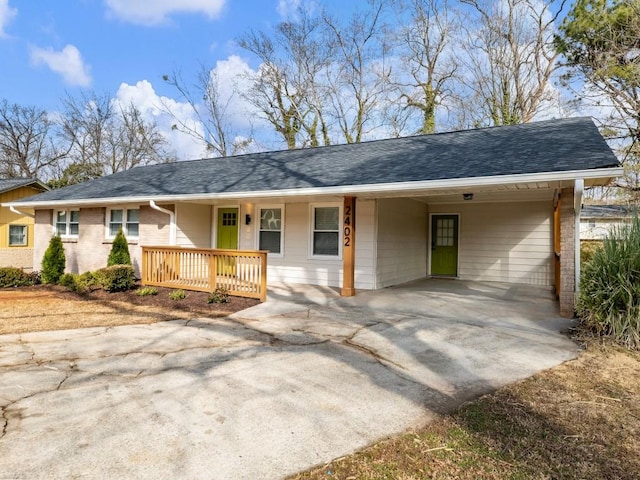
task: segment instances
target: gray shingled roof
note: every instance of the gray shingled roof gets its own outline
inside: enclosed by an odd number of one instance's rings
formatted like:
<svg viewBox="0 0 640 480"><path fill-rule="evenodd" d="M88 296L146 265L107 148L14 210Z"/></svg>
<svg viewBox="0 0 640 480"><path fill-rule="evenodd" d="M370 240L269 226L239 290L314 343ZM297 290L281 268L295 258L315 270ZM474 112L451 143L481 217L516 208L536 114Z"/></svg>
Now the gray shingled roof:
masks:
<svg viewBox="0 0 640 480"><path fill-rule="evenodd" d="M34 185L34 184L43 189L47 188L43 183L36 179L28 179L20 178L18 179L12 178L10 179L0 179L0 193L2 193L18 188L26 186Z"/></svg>
<svg viewBox="0 0 640 480"><path fill-rule="evenodd" d="M637 207L621 205L583 205L581 209L581 218L623 218L633 216L637 211Z"/></svg>
<svg viewBox="0 0 640 480"><path fill-rule="evenodd" d="M176 195L250 192L319 187L332 187L482 177L489 176L593 169L620 166L590 118L574 118L525 124L401 138L316 148L258 153L233 157L206 159L140 167L32 197L28 201L38 202L147 197L164 197Z"/></svg>

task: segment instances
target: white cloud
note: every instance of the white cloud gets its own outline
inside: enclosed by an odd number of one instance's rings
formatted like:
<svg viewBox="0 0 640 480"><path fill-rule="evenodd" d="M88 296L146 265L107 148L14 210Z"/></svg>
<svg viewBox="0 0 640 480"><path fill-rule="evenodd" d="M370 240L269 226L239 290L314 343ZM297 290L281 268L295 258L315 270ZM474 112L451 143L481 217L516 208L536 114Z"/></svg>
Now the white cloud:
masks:
<svg viewBox="0 0 640 480"><path fill-rule="evenodd" d="M17 14L17 9L9 6L8 0L0 0L0 38L5 37L6 35L5 29Z"/></svg>
<svg viewBox="0 0 640 480"><path fill-rule="evenodd" d="M90 73L90 67L84 63L79 50L74 45L67 45L60 51L56 51L52 48L31 47L30 52L31 63L36 66L44 64L53 71L61 75L67 85L86 87L90 86L92 81Z"/></svg>
<svg viewBox="0 0 640 480"><path fill-rule="evenodd" d="M278 0L277 11L280 16L285 19L290 18L295 15L301 3L301 0Z"/></svg>
<svg viewBox="0 0 640 480"><path fill-rule="evenodd" d="M170 109L180 122L186 124L192 129L202 131L202 127L196 119L193 111L187 103L179 102L171 98L158 95L149 81L143 80L133 85L122 83L115 95L115 100L123 106L134 105L141 111L144 117L155 122L160 132L165 138L176 153L179 159L193 159L207 156L206 149L203 144L199 142L191 136L171 127L178 121L165 111Z"/></svg>
<svg viewBox="0 0 640 480"><path fill-rule="evenodd" d="M198 13L203 14L212 19L218 17L224 6L226 0L155 0L151 1L147 0L105 0L109 14L121 20L131 23L149 26L165 23L172 14L191 14Z"/></svg>

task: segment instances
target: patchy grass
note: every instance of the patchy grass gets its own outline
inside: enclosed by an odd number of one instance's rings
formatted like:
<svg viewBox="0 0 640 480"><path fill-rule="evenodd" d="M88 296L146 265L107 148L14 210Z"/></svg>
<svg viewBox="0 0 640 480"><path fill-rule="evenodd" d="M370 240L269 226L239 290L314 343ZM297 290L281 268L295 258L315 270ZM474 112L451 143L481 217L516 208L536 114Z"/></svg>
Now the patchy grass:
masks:
<svg viewBox="0 0 640 480"><path fill-rule="evenodd" d="M466 404L454 413L416 430L378 443L355 454L337 460L319 468L290 477L296 479L375 480L382 479L406 480L421 479L573 479L597 478L640 479L640 354L592 340L579 358Z"/></svg>

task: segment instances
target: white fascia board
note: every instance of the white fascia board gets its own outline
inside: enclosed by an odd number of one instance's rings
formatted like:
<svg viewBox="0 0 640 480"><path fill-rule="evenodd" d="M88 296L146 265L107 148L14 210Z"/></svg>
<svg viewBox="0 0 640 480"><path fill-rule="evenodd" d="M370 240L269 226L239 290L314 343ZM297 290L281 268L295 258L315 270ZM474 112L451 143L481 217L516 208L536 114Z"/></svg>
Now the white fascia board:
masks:
<svg viewBox="0 0 640 480"><path fill-rule="evenodd" d="M234 200L266 199L272 197L323 196L336 196L366 194L382 194L396 192L401 192L410 195L414 192L433 190L444 190L448 188L468 188L519 183L562 181L568 181L577 179L614 178L622 175L623 169L619 167L610 168L556 172L546 172L531 174L522 174L476 177L408 182L402 182L326 187L315 187L260 191L230 192L202 194L189 194L85 199L48 201L40 202L17 202L3 203L2 206L41 208L49 208L65 206L115 205L126 204L148 203L153 200L158 203L173 203L177 201L195 201L236 199Z"/></svg>

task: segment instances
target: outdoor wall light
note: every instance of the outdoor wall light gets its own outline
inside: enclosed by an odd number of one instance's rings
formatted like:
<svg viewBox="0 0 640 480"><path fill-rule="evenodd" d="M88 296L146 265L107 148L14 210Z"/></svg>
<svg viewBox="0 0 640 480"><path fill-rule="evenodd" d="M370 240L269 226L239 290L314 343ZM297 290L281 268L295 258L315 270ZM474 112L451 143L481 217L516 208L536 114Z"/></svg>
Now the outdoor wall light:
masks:
<svg viewBox="0 0 640 480"><path fill-rule="evenodd" d="M473 193L463 193L463 198L465 201L472 200L473 198Z"/></svg>
<svg viewBox="0 0 640 480"><path fill-rule="evenodd" d="M246 214L245 217L245 225L250 225L251 223L251 216L250 214Z"/></svg>

